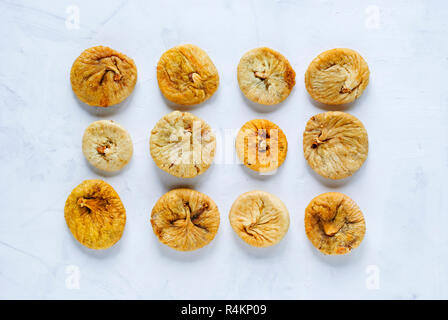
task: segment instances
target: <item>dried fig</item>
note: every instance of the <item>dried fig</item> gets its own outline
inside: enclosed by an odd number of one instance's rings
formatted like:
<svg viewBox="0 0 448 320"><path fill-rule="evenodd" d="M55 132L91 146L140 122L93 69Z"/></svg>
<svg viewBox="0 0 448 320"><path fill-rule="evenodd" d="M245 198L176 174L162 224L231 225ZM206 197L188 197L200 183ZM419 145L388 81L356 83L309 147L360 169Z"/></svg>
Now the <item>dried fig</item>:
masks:
<svg viewBox="0 0 448 320"><path fill-rule="evenodd" d="M330 111L313 116L307 123L303 136L303 148L305 157L312 169L325 178L336 179L341 179L350 176L359 169L367 158L368 150L368 137L367 132L362 123L354 116L347 113Z"/></svg>
<svg viewBox="0 0 448 320"><path fill-rule="evenodd" d="M163 195L157 202L154 207L151 214L151 223L155 234L162 243L180 251L190 251L198 249L210 243L214 238L218 230L220 222L220 215L217 206L211 198L204 194L195 190L181 188L172 190Z"/></svg>
<svg viewBox="0 0 448 320"><path fill-rule="evenodd" d="M360 209L352 199L341 193L332 192L319 195L312 200L305 211L305 230L308 238L316 248L325 254L332 255L346 254L360 245L364 237L366 229L364 217Z"/></svg>
<svg viewBox="0 0 448 320"><path fill-rule="evenodd" d="M229 216L230 223L233 229L241 239L252 246L261 247L266 247L271 246L279 242L284 236L288 230L289 226L289 214L287 209L283 202L277 197L269 193L262 191L251 191L240 195L232 205Z"/></svg>
<svg viewBox="0 0 448 320"><path fill-rule="evenodd" d="M191 178L201 174L207 170L212 163L215 153L216 139L211 127L201 119L190 113L175 111L166 115L156 123L155 127L151 130L150 145L150 153L157 166L161 169L177 177L187 178Z"/></svg>
<svg viewBox="0 0 448 320"><path fill-rule="evenodd" d="M184 105L195 105L203 102L212 96L218 88L219 82L218 72L212 61L204 50L194 45L188 44L177 46L165 52L161 57L157 66L157 78L159 87L165 98L177 104Z"/></svg>
<svg viewBox="0 0 448 320"><path fill-rule="evenodd" d="M237 135L236 140L236 152L241 162L243 162L246 167L258 172L268 172L277 169L284 161L286 157L288 148L286 136L278 126L269 120L261 119L256 119L247 122L242 126Z"/></svg>
<svg viewBox="0 0 448 320"><path fill-rule="evenodd" d="M269 48L255 48L244 54L239 63L237 71L238 82L241 90L246 97L253 102L265 105L272 105L280 103L288 97L295 84L295 72L292 68L288 60L281 54Z"/></svg>
<svg viewBox="0 0 448 320"><path fill-rule="evenodd" d="M126 222L126 211L116 191L107 183L101 180L85 180L74 189L66 200L64 212L66 222L72 234L80 243L89 248L94 249L105 249L110 247L116 243L122 236Z"/></svg>
<svg viewBox="0 0 448 320"><path fill-rule="evenodd" d="M135 86L137 79L137 70L134 62L131 58L108 47L101 46L97 46L85 50L74 62L71 70L70 77L72 88L77 97L83 102L92 106L106 107L120 103L131 94Z"/></svg>
<svg viewBox="0 0 448 320"><path fill-rule="evenodd" d="M305 81L306 89L313 99L322 103L330 105L338 105L352 102L359 97L368 85L370 72L367 64L360 54L353 50L349 49L338 48L323 52L314 59L309 66L305 74Z"/></svg>
<svg viewBox="0 0 448 320"><path fill-rule="evenodd" d="M101 121L96 121L89 125L85 131L82 142L82 148L84 155L91 165L99 169L111 172L121 170L130 160L133 153L133 146L131 138L128 132L122 126L111 120L99 120Z"/></svg>

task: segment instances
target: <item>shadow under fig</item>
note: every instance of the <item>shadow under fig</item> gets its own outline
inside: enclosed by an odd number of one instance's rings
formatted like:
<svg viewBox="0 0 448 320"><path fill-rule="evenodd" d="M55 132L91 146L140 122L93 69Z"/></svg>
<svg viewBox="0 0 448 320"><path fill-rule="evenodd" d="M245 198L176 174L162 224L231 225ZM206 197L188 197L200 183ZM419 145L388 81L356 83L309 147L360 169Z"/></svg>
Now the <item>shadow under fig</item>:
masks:
<svg viewBox="0 0 448 320"><path fill-rule="evenodd" d="M352 102L346 104L336 105L327 105L315 100L306 92L309 102L318 108L327 111L340 111L347 112L353 108L355 106L359 104L362 104L362 102L366 97L368 94L368 89L364 90L360 97L356 99Z"/></svg>
<svg viewBox="0 0 448 320"><path fill-rule="evenodd" d="M160 90L158 90L160 95L166 106L168 106L173 111L177 111L188 112L202 108L210 104L214 104L219 88L218 88L216 92L209 98L203 102L198 104L192 105L183 105L177 104L167 99Z"/></svg>
<svg viewBox="0 0 448 320"><path fill-rule="evenodd" d="M195 177L191 178L182 178L174 176L163 170L158 167L153 161L151 164L157 175L159 180L164 186L167 191L178 188L186 188L193 189L197 190L203 182L210 179L210 175L213 170L215 165L214 163L203 173Z"/></svg>
<svg viewBox="0 0 448 320"><path fill-rule="evenodd" d="M203 247L196 250L190 251L179 251L172 248L160 242L157 237L152 231L151 236L153 240L152 240L161 255L166 258L182 262L194 262L205 258L210 256L210 255L215 249L218 234L216 234L215 238L209 243Z"/></svg>
<svg viewBox="0 0 448 320"><path fill-rule="evenodd" d="M127 171L132 162L132 158L130 161L127 165L120 170L112 172L102 170L93 166L84 156L84 160L88 167L96 174L103 177L113 177L123 173Z"/></svg>
<svg viewBox="0 0 448 320"><path fill-rule="evenodd" d="M261 181L265 181L278 174L279 174L284 166L287 159L285 159L285 161L277 168L271 171L265 172L258 172L249 168L243 164L244 163L238 162L237 164L244 172L252 178Z"/></svg>
<svg viewBox="0 0 448 320"><path fill-rule="evenodd" d="M359 247L352 249L349 253L342 255L327 255L321 252L315 247L312 245L311 241L307 241L309 250L311 250L314 256L320 261L326 264L330 265L334 267L342 267L347 265L359 263L361 261L364 254L364 248L366 244L366 238L364 238Z"/></svg>
<svg viewBox="0 0 448 320"><path fill-rule="evenodd" d="M347 177L342 179L335 180L326 178L320 175L311 168L307 162L306 165L309 174L312 176L322 184L329 188L339 188L344 186L354 181L359 179L363 179L362 176L363 176L369 161L369 157L368 156L360 168L350 176Z"/></svg>
<svg viewBox="0 0 448 320"><path fill-rule="evenodd" d="M288 245L289 239L288 235L290 231L287 232L282 240L278 243L274 245L267 247L255 247L248 244L239 237L236 233L231 230L234 237L232 237L237 245L248 255L255 258L261 259L272 258L282 254L286 249Z"/></svg>
<svg viewBox="0 0 448 320"><path fill-rule="evenodd" d="M123 112L127 109L132 102L134 96L136 91L138 90L138 86L136 85L132 93L124 100L121 103L107 107L103 107L91 106L79 100L75 93L72 90L72 93L78 104L82 109L95 116L100 117L106 117Z"/></svg>
<svg viewBox="0 0 448 320"><path fill-rule="evenodd" d="M112 246L106 249L91 249L83 245L74 238L69 229L68 231L70 235L71 240L79 250L88 255L96 259L106 259L113 258L119 254L122 249L123 245L123 244L126 240L126 225L122 236L120 240L119 240Z"/></svg>
<svg viewBox="0 0 448 320"><path fill-rule="evenodd" d="M343 179L336 180L325 178L320 175L316 172L307 164L306 166L307 168L308 173L314 178L322 184L329 188L339 188L346 185L352 180L353 176L354 175L345 178Z"/></svg>
<svg viewBox="0 0 448 320"><path fill-rule="evenodd" d="M240 89L238 88L239 89L241 98L248 107L259 113L270 113L275 111L283 107L286 101L289 97L286 98L286 99L279 103L274 105L265 105L256 103L248 99Z"/></svg>

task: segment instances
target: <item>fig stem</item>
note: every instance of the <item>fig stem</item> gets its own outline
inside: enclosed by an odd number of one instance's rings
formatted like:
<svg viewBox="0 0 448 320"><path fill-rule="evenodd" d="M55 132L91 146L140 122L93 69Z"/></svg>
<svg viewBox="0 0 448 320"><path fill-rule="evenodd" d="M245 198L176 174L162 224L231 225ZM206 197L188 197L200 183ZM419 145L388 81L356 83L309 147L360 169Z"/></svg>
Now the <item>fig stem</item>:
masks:
<svg viewBox="0 0 448 320"><path fill-rule="evenodd" d="M254 73L255 77L256 77L262 80L265 80L267 77L265 73L266 72L261 72L255 71Z"/></svg>
<svg viewBox="0 0 448 320"><path fill-rule="evenodd" d="M93 212L94 211L100 211L100 208L105 205L101 203L103 201L102 200L90 198L79 198L77 202L77 204L81 207L85 207L89 210L88 211L89 214Z"/></svg>

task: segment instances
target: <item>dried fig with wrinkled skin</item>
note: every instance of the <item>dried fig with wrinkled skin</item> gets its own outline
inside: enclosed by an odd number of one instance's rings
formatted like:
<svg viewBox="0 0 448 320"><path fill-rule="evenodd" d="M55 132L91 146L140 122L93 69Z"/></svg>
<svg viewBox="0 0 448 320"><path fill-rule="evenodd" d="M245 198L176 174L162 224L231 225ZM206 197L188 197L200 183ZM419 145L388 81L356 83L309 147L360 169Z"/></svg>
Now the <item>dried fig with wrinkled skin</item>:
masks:
<svg viewBox="0 0 448 320"><path fill-rule="evenodd" d="M70 77L72 88L77 97L83 102L91 106L108 107L120 103L131 94L136 84L137 78L137 70L134 62L131 58L108 47L101 46L97 46L85 50L74 62L71 70Z"/></svg>
<svg viewBox="0 0 448 320"><path fill-rule="evenodd" d="M305 211L305 230L308 238L315 247L325 254L330 255L339 255L348 253L353 249L359 246L364 237L366 229L364 217L360 209L352 199L342 193L334 192L320 194L312 200Z"/></svg>
<svg viewBox="0 0 448 320"><path fill-rule="evenodd" d="M283 202L277 197L267 192L254 190L240 195L233 204L230 211L229 216L230 223L233 229L240 238L250 245L258 247L266 247L271 246L279 242L284 236L288 230L289 226L289 214L287 209Z"/></svg>
<svg viewBox="0 0 448 320"><path fill-rule="evenodd" d="M133 152L133 146L131 138L128 132L122 126L111 120L101 120L94 122L88 126L84 133L82 143L82 150L89 163L98 169L110 172L117 171L123 168L131 159Z"/></svg>
<svg viewBox="0 0 448 320"><path fill-rule="evenodd" d="M274 123L268 120L262 119L256 119L247 122L242 126L237 135L236 140L236 152L241 162L247 167L258 172L268 172L276 169L281 166L285 159L286 158L288 146L286 137L282 130Z"/></svg>
<svg viewBox="0 0 448 320"><path fill-rule="evenodd" d="M116 191L107 183L101 180L85 180L72 191L66 201L64 212L66 223L74 237L82 244L87 247L93 249L105 249L110 247L116 243L122 236L126 222L126 211Z"/></svg>
<svg viewBox="0 0 448 320"><path fill-rule="evenodd" d="M177 46L165 52L161 57L157 66L157 78L160 89L165 98L179 105L193 105L201 103L208 99L214 94L218 87L219 83L219 77L217 69L205 51L194 45L187 44Z"/></svg>
<svg viewBox="0 0 448 320"><path fill-rule="evenodd" d="M217 206L211 198L204 194L195 190L182 188L172 190L163 195L157 202L154 207L151 214L151 223L155 234L162 243L174 249L181 251L190 251L198 249L210 243L214 238L218 230L220 222L220 215Z"/></svg>
<svg viewBox="0 0 448 320"><path fill-rule="evenodd" d="M241 90L246 97L253 102L265 105L272 105L280 103L288 97L295 84L295 72L292 68L288 60L281 54L269 48L262 47L251 50L244 54L239 63L237 70L238 83Z"/></svg>
<svg viewBox="0 0 448 320"><path fill-rule="evenodd" d="M352 102L359 97L368 85L370 72L367 64L360 54L350 49L338 48L323 52L314 59L309 66L305 74L305 81L306 89L313 99L327 105L335 105L346 104Z"/></svg>
<svg viewBox="0 0 448 320"><path fill-rule="evenodd" d="M200 175L208 169L212 162L215 154L216 140L215 136L211 128L206 122L192 114L187 112L174 111L166 115L156 123L155 127L151 130L150 145L150 152L154 161L159 168L177 177L186 178L191 178Z"/></svg>
<svg viewBox="0 0 448 320"><path fill-rule="evenodd" d="M354 116L347 113L330 111L313 116L307 123L303 136L303 145L304 155L311 168L323 177L331 179L341 179L350 176L360 168L366 159L368 154L368 136L363 124Z"/></svg>

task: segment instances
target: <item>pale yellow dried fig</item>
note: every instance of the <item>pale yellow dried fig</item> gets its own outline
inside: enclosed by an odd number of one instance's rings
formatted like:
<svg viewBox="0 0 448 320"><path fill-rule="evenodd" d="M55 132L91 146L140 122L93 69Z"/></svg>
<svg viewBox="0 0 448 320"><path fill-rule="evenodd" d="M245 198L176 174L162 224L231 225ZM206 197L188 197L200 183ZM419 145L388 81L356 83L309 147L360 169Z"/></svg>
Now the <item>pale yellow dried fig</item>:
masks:
<svg viewBox="0 0 448 320"><path fill-rule="evenodd" d="M342 48L338 48L323 52L314 59L309 66L305 74L305 82L306 88L313 99L322 103L330 105L338 105L352 102L359 97L368 85L370 72L367 64L360 54L353 50Z"/></svg>
<svg viewBox="0 0 448 320"><path fill-rule="evenodd" d="M161 57L157 66L157 78L159 87L165 98L177 104L184 105L193 105L201 103L208 99L214 94L218 87L219 83L219 78L217 69L205 51L194 45L186 44L177 46L165 52Z"/></svg>
<svg viewBox="0 0 448 320"><path fill-rule="evenodd" d="M280 103L288 97L295 84L295 73L287 59L281 54L269 48L262 47L251 50L243 55L239 63L237 70L237 75L239 86L244 95L250 100L257 103L265 105L272 105Z"/></svg>
<svg viewBox="0 0 448 320"><path fill-rule="evenodd" d="M240 195L233 204L230 211L229 216L230 223L233 229L240 238L250 245L258 247L266 247L271 246L279 242L285 235L289 227L289 214L287 208L279 198L272 194L262 191L255 190Z"/></svg>
<svg viewBox="0 0 448 320"><path fill-rule="evenodd" d="M101 46L97 46L85 50L74 62L71 70L70 77L72 88L77 97L83 102L91 106L108 107L120 103L131 94L135 86L137 79L137 71L136 66L133 60L125 55L107 47Z"/></svg>
<svg viewBox="0 0 448 320"><path fill-rule="evenodd" d="M116 191L107 183L101 180L86 180L79 185L74 189L66 200L64 212L66 223L74 237L82 244L87 247L93 249L105 249L110 247L116 243L122 236L126 222L126 211Z"/></svg>
<svg viewBox="0 0 448 320"><path fill-rule="evenodd" d="M207 170L211 164L215 154L216 140L211 128L206 122L192 114L187 112L174 111L166 115L160 120L157 123L151 132L150 143L150 153L157 166L161 169L177 177L187 178L191 178L201 174Z"/></svg>
<svg viewBox="0 0 448 320"><path fill-rule="evenodd" d="M154 207L151 214L151 223L155 234L162 243L180 251L190 251L198 249L210 243L214 238L218 230L220 222L220 215L217 206L211 198L204 194L195 190L182 188L172 190L163 195L157 202Z"/></svg>
<svg viewBox="0 0 448 320"><path fill-rule="evenodd" d="M303 136L303 148L305 158L312 169L325 178L336 179L341 179L350 176L360 168L366 159L368 154L368 136L363 124L354 116L344 112L335 111L337 112L330 111L313 116L307 123Z"/></svg>
<svg viewBox="0 0 448 320"><path fill-rule="evenodd" d="M334 255L346 254L360 245L364 237L366 229L364 217L360 209L352 199L341 193L332 192L319 195L312 200L305 211L305 230L308 238L316 248L325 254Z"/></svg>
<svg viewBox="0 0 448 320"><path fill-rule="evenodd" d="M133 144L130 136L126 129L121 126L117 123L111 120L100 120L94 122L88 126L84 133L82 141L82 151L88 162L98 169L110 172L117 171L123 168L131 159L133 152Z"/></svg>
<svg viewBox="0 0 448 320"><path fill-rule="evenodd" d="M247 167L258 172L268 172L276 169L281 166L285 159L286 158L288 146L286 137L282 130L274 123L268 120L262 119L256 119L247 122L242 126L237 135L236 142L236 152L241 162Z"/></svg>

